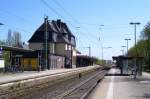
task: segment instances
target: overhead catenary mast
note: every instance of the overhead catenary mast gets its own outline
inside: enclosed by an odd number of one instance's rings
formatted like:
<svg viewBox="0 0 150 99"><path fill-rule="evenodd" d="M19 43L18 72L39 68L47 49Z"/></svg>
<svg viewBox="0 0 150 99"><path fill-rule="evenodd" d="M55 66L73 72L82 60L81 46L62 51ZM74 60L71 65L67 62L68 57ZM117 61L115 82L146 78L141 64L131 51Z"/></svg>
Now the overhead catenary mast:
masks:
<svg viewBox="0 0 150 99"><path fill-rule="evenodd" d="M46 65L46 69L48 69L48 37L47 28L48 16L46 16L45 19L45 25L46 23L45 30L45 60L46 64L44 65Z"/></svg>

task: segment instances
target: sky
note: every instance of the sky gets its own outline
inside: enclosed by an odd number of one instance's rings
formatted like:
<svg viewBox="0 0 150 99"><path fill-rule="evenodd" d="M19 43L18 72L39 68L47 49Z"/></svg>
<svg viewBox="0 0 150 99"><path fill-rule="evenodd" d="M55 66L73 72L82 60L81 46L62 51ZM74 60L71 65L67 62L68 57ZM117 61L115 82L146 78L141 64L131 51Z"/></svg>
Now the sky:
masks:
<svg viewBox="0 0 150 99"><path fill-rule="evenodd" d="M129 48L134 45L134 26L128 24L131 22L138 22L142 23L137 27L137 39L140 39L140 33L144 27L150 20L150 0L1 0L0 7L0 22L4 24L3 26L0 26L0 40L5 40L7 37L8 30L17 31L21 33L22 37L22 41L27 42L33 34L38 27L42 24L44 20L44 16L48 16L50 20L55 20L60 19L68 25L70 29L76 37L77 46L75 47L82 53L88 55L88 46L91 46L91 55L95 57L101 58L101 43L104 48L104 56L103 54L104 59L112 59L112 55L113 56L121 55L123 53L119 50L122 50L121 46L126 46L125 38L130 38L129 44ZM105 47L113 47L107 50ZM43 1L47 3L47 5L44 4ZM101 41L98 39L101 38Z"/></svg>

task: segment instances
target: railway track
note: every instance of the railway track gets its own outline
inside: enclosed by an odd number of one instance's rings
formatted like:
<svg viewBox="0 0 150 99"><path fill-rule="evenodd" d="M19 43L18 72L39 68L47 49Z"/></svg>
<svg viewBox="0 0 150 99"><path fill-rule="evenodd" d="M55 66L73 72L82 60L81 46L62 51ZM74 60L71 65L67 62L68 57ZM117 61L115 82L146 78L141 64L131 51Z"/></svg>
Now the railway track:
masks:
<svg viewBox="0 0 150 99"><path fill-rule="evenodd" d="M77 77L61 83L61 84L51 87L48 88L43 90L42 91L35 94L29 95L28 96L23 98L24 99L85 99L83 98L87 96L86 95L90 92L90 90L96 86L97 82L102 79L107 72L106 70L98 70L98 71L90 73L91 74L85 75L79 78Z"/></svg>
<svg viewBox="0 0 150 99"><path fill-rule="evenodd" d="M78 72L85 69L86 68L82 69L84 68L76 70L67 72L59 73L55 75L50 75L51 76L54 76L54 80L50 80L44 83L36 84L34 86L28 87L19 88L11 90L6 91L2 93L0 93L0 99L2 98L5 99L73 99L83 99L90 90L88 89L91 89L96 85L97 81L98 81L103 78L107 71L108 70L102 70L102 68L97 68L93 69L89 72L88 70L85 72L86 71ZM38 76L37 78L34 77L34 80L38 82L38 79L41 78L46 78L44 80L49 79L51 78L47 78L46 77L48 76L49 77L49 75ZM63 78L62 74L69 74L65 77L67 78ZM61 80L56 82L56 79L55 76L62 79L57 79L57 80ZM75 72L74 75L70 75L74 72ZM29 80L32 80L33 78L32 79ZM0 91L2 91L1 89ZM71 76L68 76L69 75Z"/></svg>
<svg viewBox="0 0 150 99"><path fill-rule="evenodd" d="M97 73L93 76L86 80L82 82L78 85L77 85L71 89L60 95L56 96L56 98L54 99L84 99L88 94L97 84L104 76L106 74L106 70L102 70L104 71L101 71Z"/></svg>

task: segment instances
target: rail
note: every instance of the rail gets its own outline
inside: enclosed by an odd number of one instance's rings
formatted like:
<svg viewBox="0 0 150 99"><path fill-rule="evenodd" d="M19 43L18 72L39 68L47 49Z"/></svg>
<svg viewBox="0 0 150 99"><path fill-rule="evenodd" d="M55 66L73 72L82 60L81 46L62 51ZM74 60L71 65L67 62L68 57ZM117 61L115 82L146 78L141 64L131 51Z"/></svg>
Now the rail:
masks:
<svg viewBox="0 0 150 99"><path fill-rule="evenodd" d="M1 83L0 88L0 98L7 97L18 97L22 99L28 99L28 98L32 99L36 99L35 96L41 97L45 95L45 90L49 95L48 97L54 96L55 97L61 97L65 94L62 92L69 90L66 92L70 94L65 95L65 97L72 93L77 89L79 89L84 85L88 84L90 82L93 84L89 86L92 86L96 84L94 83L100 80L106 73L107 69L106 71L105 68L98 66L92 66L90 67L79 68L77 69L72 70L56 73L43 75L39 75L37 76L20 79L8 82ZM62 83L64 87L61 89L60 88ZM50 99L48 98L40 98L43 99ZM53 89L54 86L56 86L57 87ZM101 77L99 76L97 75L101 75ZM70 87L72 88L74 89L70 89ZM57 99L61 99L63 98L59 98ZM75 85L80 84L77 86ZM65 85L68 84L67 86ZM62 96L59 95L61 94ZM52 90L51 88L52 86ZM63 89L65 90L63 91ZM51 99L53 99L52 97ZM91 82L92 81L94 82ZM66 90L65 88L66 87Z"/></svg>
<svg viewBox="0 0 150 99"><path fill-rule="evenodd" d="M69 99L67 98L70 97L74 99L84 99L88 94L96 85L99 81L100 80L103 78L107 71L106 70L102 70L104 71L101 71L97 73L93 76L77 85L71 89L60 95L56 96L56 99L67 99L65 98Z"/></svg>

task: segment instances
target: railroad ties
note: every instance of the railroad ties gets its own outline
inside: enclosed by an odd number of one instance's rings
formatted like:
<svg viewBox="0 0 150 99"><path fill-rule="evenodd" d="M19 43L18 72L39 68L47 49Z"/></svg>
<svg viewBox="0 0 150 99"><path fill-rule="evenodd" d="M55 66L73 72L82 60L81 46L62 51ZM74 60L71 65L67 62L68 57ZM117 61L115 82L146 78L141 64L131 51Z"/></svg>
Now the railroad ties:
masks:
<svg viewBox="0 0 150 99"><path fill-rule="evenodd" d="M97 66L90 66L88 67L80 68L71 70L69 71L58 73L51 75L45 75L38 77L31 78L18 81L0 84L0 99L2 98L7 99L84 99L87 95L96 85L107 73L109 71L103 67Z"/></svg>

